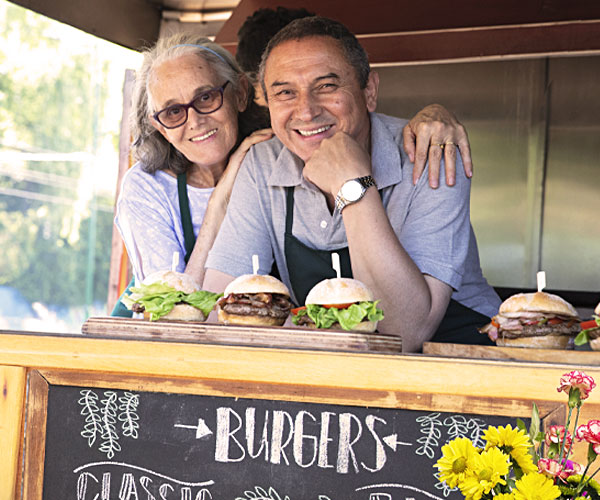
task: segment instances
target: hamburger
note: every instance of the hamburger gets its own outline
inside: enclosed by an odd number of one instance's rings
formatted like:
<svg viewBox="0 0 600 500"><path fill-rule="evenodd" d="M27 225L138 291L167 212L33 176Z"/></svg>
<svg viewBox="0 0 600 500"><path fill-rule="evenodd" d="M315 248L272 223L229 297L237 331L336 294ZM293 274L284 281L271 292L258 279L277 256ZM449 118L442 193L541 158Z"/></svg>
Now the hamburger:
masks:
<svg viewBox="0 0 600 500"><path fill-rule="evenodd" d="M270 326L280 326L284 324L289 314L292 305L290 301L290 294L285 284L273 276L253 274L247 274L238 277L227 285L222 298L217 302L218 321L228 324Z"/></svg>
<svg viewBox="0 0 600 500"><path fill-rule="evenodd" d="M384 318L383 311L377 307L379 301L375 301L372 292L368 287L358 280L346 278L334 278L324 280L318 283L311 289L306 298L305 306L297 308L292 311L292 320L295 325L323 329L340 329L370 333L376 330L378 321Z"/></svg>
<svg viewBox="0 0 600 500"><path fill-rule="evenodd" d="M183 273L168 270L154 272L145 278L139 286L131 288L131 294L123 296L122 301L127 308L137 313L143 313L145 319L155 321L160 319L170 321L174 320L185 321L205 321L208 315L221 295L202 290L197 282L190 276Z"/></svg>
<svg viewBox="0 0 600 500"><path fill-rule="evenodd" d="M590 346L593 350L600 351L600 302L596 307L594 311L593 319L581 322L580 325L581 331L575 339L575 345L582 345L589 342Z"/></svg>
<svg viewBox="0 0 600 500"><path fill-rule="evenodd" d="M478 330L486 334L499 346L505 346L565 349L573 347L573 339L580 330L578 313L572 305L557 295L544 292L522 293L511 296L501 304L498 315L494 316L489 324Z"/></svg>

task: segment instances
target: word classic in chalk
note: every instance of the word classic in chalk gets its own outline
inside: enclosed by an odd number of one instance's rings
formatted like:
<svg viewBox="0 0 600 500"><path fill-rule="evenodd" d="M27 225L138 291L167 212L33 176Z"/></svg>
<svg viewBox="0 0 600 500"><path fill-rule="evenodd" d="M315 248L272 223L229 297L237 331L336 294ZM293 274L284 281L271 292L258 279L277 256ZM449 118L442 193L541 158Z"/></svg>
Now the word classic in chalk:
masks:
<svg viewBox="0 0 600 500"><path fill-rule="evenodd" d="M318 500L366 499L370 500L462 498L439 481L432 464L441 456L441 445L456 437L465 435L477 443L486 427L512 422L509 418L446 414L395 409L349 407L338 405L120 391L51 386L49 394L44 487L44 499L73 498L80 500L198 500L216 499Z"/></svg>

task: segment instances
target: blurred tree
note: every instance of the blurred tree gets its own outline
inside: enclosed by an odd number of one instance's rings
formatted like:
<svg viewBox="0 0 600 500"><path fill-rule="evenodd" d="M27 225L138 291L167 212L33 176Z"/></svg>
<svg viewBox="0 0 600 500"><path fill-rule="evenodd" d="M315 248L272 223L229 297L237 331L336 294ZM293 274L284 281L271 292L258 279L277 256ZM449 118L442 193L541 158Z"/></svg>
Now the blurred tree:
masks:
<svg viewBox="0 0 600 500"><path fill-rule="evenodd" d="M62 41L54 35L53 22L25 9L0 0L0 150L45 153L85 152L92 159L97 143L98 124L107 95L108 61L99 62L92 43L88 52L81 51L67 60L61 56ZM19 161L9 165L0 163L0 197L0 284L15 287L30 301L39 301L51 306L71 307L85 305L85 283L90 242L88 238L91 216L89 199L78 200L86 193L80 187L81 178L86 172L86 163L70 161ZM113 215L111 209L113 201L108 194L96 202L102 208L94 219L96 224L95 252L93 280L93 300L104 303L107 295ZM8 59L7 52L16 44L20 50L30 49L53 59L46 72L36 68L29 73L1 71Z"/></svg>

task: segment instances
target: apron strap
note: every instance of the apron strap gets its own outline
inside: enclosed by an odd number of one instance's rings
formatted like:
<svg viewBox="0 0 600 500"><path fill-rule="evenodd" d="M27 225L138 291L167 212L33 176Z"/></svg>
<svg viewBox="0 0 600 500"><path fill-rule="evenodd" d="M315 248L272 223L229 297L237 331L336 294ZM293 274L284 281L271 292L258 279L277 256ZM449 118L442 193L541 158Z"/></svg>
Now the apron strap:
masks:
<svg viewBox="0 0 600 500"><path fill-rule="evenodd" d="M184 235L184 241L186 253L184 260L187 264L193 250L196 239L194 235L192 220L189 205L189 200L187 191L186 172L177 175L178 195L182 226Z"/></svg>

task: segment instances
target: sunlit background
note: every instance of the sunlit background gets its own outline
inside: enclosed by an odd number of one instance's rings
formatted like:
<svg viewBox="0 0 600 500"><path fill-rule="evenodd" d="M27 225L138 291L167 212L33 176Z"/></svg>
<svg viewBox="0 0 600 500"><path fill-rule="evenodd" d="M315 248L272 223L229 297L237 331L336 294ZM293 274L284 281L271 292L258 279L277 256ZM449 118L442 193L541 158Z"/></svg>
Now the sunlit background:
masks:
<svg viewBox="0 0 600 500"><path fill-rule="evenodd" d="M141 59L138 53L100 39L7 2L0 0L0 249L0 329L79 333L83 322L89 315L106 313L114 201L117 180L119 131L122 112L125 69L136 69Z"/></svg>

